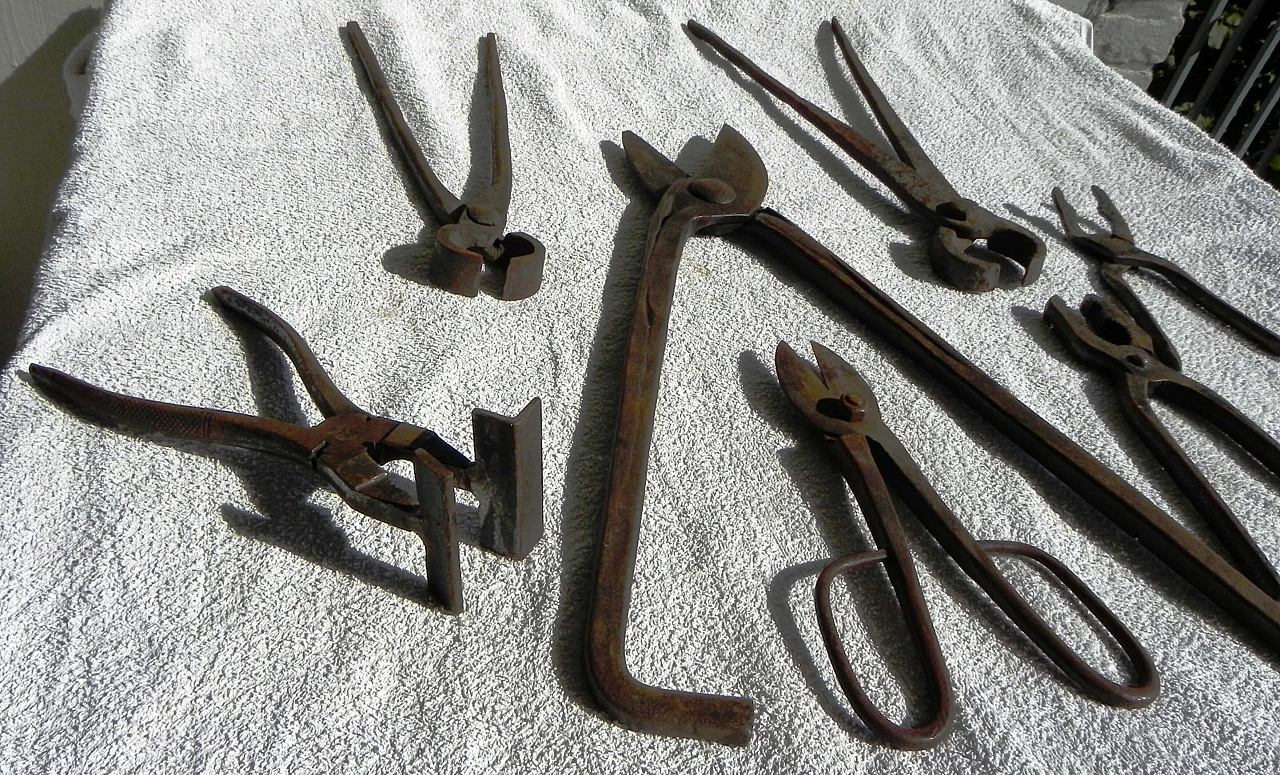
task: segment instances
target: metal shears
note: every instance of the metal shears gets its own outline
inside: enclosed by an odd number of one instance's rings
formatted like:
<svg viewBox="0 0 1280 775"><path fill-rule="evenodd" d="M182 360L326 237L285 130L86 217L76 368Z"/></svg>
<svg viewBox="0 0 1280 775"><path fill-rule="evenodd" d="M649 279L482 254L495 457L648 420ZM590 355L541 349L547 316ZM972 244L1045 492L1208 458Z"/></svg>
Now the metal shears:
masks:
<svg viewBox="0 0 1280 775"><path fill-rule="evenodd" d="M1157 342L1168 341L1152 321L1144 327L1121 305L1090 293L1076 312L1059 296L1050 297L1044 315L1067 348L1079 360L1111 375L1120 406L1129 423L1220 540L1240 572L1272 598L1280 599L1280 575L1209 481L1167 430L1153 410L1149 399L1156 397L1212 424L1274 473L1280 477L1280 444L1216 392L1180 372L1180 368L1161 361Z"/></svg>
<svg viewBox="0 0 1280 775"><path fill-rule="evenodd" d="M1087 585L1057 559L1038 548L1021 542L976 540L935 491L896 436L882 421L874 393L860 375L846 362L821 344L811 343L819 367L815 369L784 343L778 345L775 356L776 373L786 395L812 425L823 432L833 459L852 490L879 550L838 558L821 571L814 595L821 633L839 683L857 713L869 727L897 747L920 750L939 744L949 730L954 697L948 673L891 492L897 493L949 555L1029 639L1087 695L1105 704L1134 709L1150 704L1158 695L1159 681L1154 664L1138 641ZM927 721L910 727L890 720L876 708L858 682L841 641L831 606L831 585L838 576L872 564L883 564L906 620L908 634L924 663L932 710ZM993 562L993 555L1015 556L1031 560L1050 572L1103 626L1127 656L1135 676L1133 685L1118 684L1087 665L1017 592Z"/></svg>
<svg viewBox="0 0 1280 775"><path fill-rule="evenodd" d="M495 35L491 32L484 37L485 67L491 117L492 150L491 187L465 202L457 198L438 180L398 106L374 54L358 23L352 20L345 26L360 64L391 132L392 139L408 170L414 186L441 225L435 236L439 248L428 269L432 282L452 292L468 296L477 296L485 264L503 274L501 300L519 300L532 296L540 289L545 261L545 248L535 237L519 231L504 234L512 191L512 167L506 103Z"/></svg>
<svg viewBox="0 0 1280 775"><path fill-rule="evenodd" d="M268 336L288 356L325 420L311 428L265 417L146 400L108 391L51 368L31 363L29 373L38 390L63 409L93 423L134 435L209 443L268 453L309 467L320 473L351 508L390 525L419 535L426 550L428 590L448 613L462 613L463 601L456 519L455 487L475 493L482 511L480 543L492 552L522 560L539 541L543 533L541 403L534 397L515 419L477 409L472 414L476 460L472 461L428 429L368 413L349 400L335 385L305 341L287 322L261 305L225 286L210 291L215 304ZM392 460L407 460L414 466L415 492L397 485L383 465Z"/></svg>
<svg viewBox="0 0 1280 775"><path fill-rule="evenodd" d="M1137 248L1129 226L1107 193L1101 187L1093 186L1091 190L1098 204L1098 213L1110 224L1110 235L1091 235L1083 229L1078 214L1067 201L1061 189L1055 186L1052 195L1065 231L1072 244L1083 252L1099 261L1099 271L1103 285L1114 294L1140 328L1149 333L1152 343L1151 350L1165 365L1177 371L1181 365L1179 355L1123 276L1131 269L1142 269L1162 277L1192 301L1269 353L1280 356L1280 337L1214 294L1169 260Z"/></svg>
<svg viewBox="0 0 1280 775"><path fill-rule="evenodd" d="M834 36L854 78L893 147L892 154L789 89L703 25L689 19L689 31L786 104L856 160L936 229L930 248L932 269L951 286L976 293L995 289L1001 280L1001 269L1010 263L1022 266L1021 286L1034 284L1041 272L1046 249L1042 239L1022 226L998 216L973 201L962 197L931 161L854 52L838 20L831 19Z"/></svg>

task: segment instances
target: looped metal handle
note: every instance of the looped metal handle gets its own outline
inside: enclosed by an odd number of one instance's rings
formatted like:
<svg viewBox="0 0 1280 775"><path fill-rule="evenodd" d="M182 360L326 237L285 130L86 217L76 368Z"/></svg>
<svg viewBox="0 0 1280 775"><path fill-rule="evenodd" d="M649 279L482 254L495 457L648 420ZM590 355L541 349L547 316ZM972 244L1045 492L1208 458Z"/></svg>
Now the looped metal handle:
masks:
<svg viewBox="0 0 1280 775"><path fill-rule="evenodd" d="M1088 586L1059 560L1041 549L1022 542L983 540L975 543L985 553L1021 557L1035 562L1053 575L1101 625L1126 655L1134 675L1133 684L1124 684L1111 680L1090 666L1056 634L1011 586L996 602L1014 622L1049 658L1094 699L1113 706L1132 709L1148 706L1159 694L1159 679L1157 671L1149 655L1131 632Z"/></svg>
<svg viewBox="0 0 1280 775"><path fill-rule="evenodd" d="M855 676L840 636L831 607L831 585L838 576L878 563L887 563L888 555L883 549L838 558L827 565L818 577L815 589L815 606L822 638L838 682L857 714L868 727L895 747L911 750L920 750L934 747L944 739L949 731L953 696L947 669L937 648L921 648L933 714L925 722L912 726L892 722L874 705Z"/></svg>

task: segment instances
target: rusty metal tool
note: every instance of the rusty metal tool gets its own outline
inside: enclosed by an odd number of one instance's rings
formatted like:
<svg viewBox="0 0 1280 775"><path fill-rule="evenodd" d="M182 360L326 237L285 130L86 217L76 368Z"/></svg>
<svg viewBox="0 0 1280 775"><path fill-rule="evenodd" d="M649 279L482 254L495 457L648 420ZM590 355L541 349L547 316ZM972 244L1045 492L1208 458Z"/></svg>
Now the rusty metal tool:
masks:
<svg viewBox="0 0 1280 775"><path fill-rule="evenodd" d="M668 690L638 682L626 667L625 642L632 581L636 559L648 462L662 364L678 266L685 242L695 233L732 226L755 212L767 187L767 175L753 148L733 129L725 125L699 175L691 178L678 170L632 133L624 133L623 142L629 159L650 191L661 197L650 225L622 377L623 392L616 430L608 494L596 567L595 584L586 636L586 673L599 703L620 723L635 730L663 735L696 738L731 745L745 745L749 739L754 705L747 699ZM667 163L648 166L655 158Z"/></svg>
<svg viewBox="0 0 1280 775"><path fill-rule="evenodd" d="M646 271L633 320L614 468L596 579L595 603L588 633L588 667L603 705L618 718L628 711L634 726L661 733L741 742L749 732L746 700L711 702L696 708L651 687L637 687L626 671L622 648L631 575L634 565L648 445L662 346L653 337L664 334L675 271L672 256L694 232L737 236L761 248L808 281L935 378L1099 512L1134 537L1173 570L1271 648L1280 652L1280 604L1174 519L1027 406L904 308L802 229L772 210L759 208L769 180L762 160L746 140L727 126L721 130L716 153L695 178L632 133L623 136L629 162L649 192L660 200L651 225ZM667 257L657 284L650 256ZM647 705L650 695L660 702Z"/></svg>
<svg viewBox="0 0 1280 775"><path fill-rule="evenodd" d="M1057 296L1050 297L1044 314L1069 351L1082 361L1112 376L1121 409L1133 428L1210 527L1242 573L1272 598L1280 598L1280 575L1213 486L1172 437L1151 407L1150 398L1157 397L1214 425L1276 475L1280 477L1280 445L1251 420L1214 391L1161 361L1155 342L1168 340L1160 332L1139 324L1131 313L1115 302L1090 293L1084 300L1078 313Z"/></svg>
<svg viewBox="0 0 1280 775"><path fill-rule="evenodd" d="M476 297L485 265L503 274L501 300L520 300L534 295L540 288L545 260L545 248L535 237L519 231L504 234L512 191L512 168L505 93L502 82L496 36L489 32L484 39L485 67L491 117L492 150L491 187L465 202L458 199L438 180L398 106L376 58L358 23L350 20L345 27L356 54L415 188L442 225L435 235L439 247L428 269L433 283L454 293Z"/></svg>
<svg viewBox="0 0 1280 775"><path fill-rule="evenodd" d="M523 560L540 540L543 531L541 402L534 397L515 419L477 409L472 414L476 460L472 461L429 430L366 412L340 392L305 341L288 323L261 305L225 286L210 291L217 306L264 333L289 357L325 420L310 428L274 419L147 400L107 391L51 368L32 363L29 376L40 392L63 409L93 423L134 435L169 440L186 440L261 451L308 466L322 474L351 508L397 528L416 533L424 542L429 591L450 614L464 610L456 524L455 487L473 492L481 504L481 546L504 556ZM413 463L416 492L409 492L394 481L383 465L394 459Z"/></svg>
<svg viewBox="0 0 1280 775"><path fill-rule="evenodd" d="M689 19L688 30L781 101L787 104L870 172L936 229L930 247L932 268L945 281L958 289L974 292L992 291L1000 283L1002 267L1012 264L1021 266L1021 286L1033 284L1041 273L1046 247L1039 237L1018 224L998 216L969 199L962 198L932 162L856 55L837 19L831 19L834 36L856 82L892 146L892 154L815 105L803 99L703 25Z"/></svg>
<svg viewBox="0 0 1280 775"><path fill-rule="evenodd" d="M1140 327L1150 334L1154 353L1165 365L1175 370L1181 367L1180 356L1123 276L1131 269L1142 269L1162 277L1192 301L1267 352L1280 356L1280 337L1211 292L1180 268L1168 260L1137 248L1129 226L1107 193L1098 185L1090 188L1098 204L1098 211L1110 226L1111 233L1107 236L1090 234L1083 229L1079 216L1066 199L1061 189L1056 186L1051 192L1065 231L1072 244L1086 254L1098 260L1100 276L1105 287L1112 292Z"/></svg>
<svg viewBox="0 0 1280 775"><path fill-rule="evenodd" d="M864 379L843 359L816 342L811 344L819 367L814 369L783 342L778 345L775 356L776 373L786 395L812 425L823 432L829 451L860 506L879 550L834 559L820 574L814 594L821 633L839 684L861 719L894 746L911 750L930 748L942 741L949 731L954 700L947 669L891 493L897 493L951 557L1049 659L1087 695L1103 703L1125 708L1146 707L1159 695L1157 670L1143 647L1088 586L1054 556L1022 542L976 540L935 491L897 437L882 421L874 393ZM830 602L832 582L841 575L875 564L882 564L893 587L911 639L924 664L931 712L926 721L910 726L890 721L871 701L856 678L840 638ZM1129 686L1114 682L1086 664L1033 609L996 567L992 554L1025 558L1048 570L1111 635L1130 661L1135 682Z"/></svg>

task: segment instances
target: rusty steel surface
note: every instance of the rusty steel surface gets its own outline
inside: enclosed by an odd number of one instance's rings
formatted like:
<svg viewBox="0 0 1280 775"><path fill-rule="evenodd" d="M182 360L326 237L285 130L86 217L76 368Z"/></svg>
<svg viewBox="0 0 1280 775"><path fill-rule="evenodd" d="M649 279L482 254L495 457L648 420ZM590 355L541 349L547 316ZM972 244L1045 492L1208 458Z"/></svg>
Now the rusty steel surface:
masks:
<svg viewBox="0 0 1280 775"><path fill-rule="evenodd" d="M630 132L623 139L632 168L659 203L651 223L643 277L632 322L608 502L597 560L596 582L587 638L587 669L603 708L625 725L651 732L743 745L750 732L751 705L748 700L673 692L638 683L626 669L624 642L660 366L679 253L688 237L698 232L738 236L767 250L772 256L810 282L930 374L1103 515L1130 534L1180 576L1272 649L1280 651L1280 604L1217 553L1099 461L1024 404L934 332L802 229L770 209L758 209L767 187L767 169L746 140L725 125L708 164L694 178Z"/></svg>
<svg viewBox="0 0 1280 775"><path fill-rule="evenodd" d="M781 101L785 103L857 161L936 229L930 247L931 263L935 273L952 286L972 293L994 290L1001 282L1003 270L1017 264L1021 269L1020 285L1034 284L1041 272L1046 249L1042 239L1022 226L998 216L969 199L962 198L931 161L854 52L838 21L833 17L831 30L856 82L895 151L890 153L820 108L797 95L711 31L692 19L688 23L688 30Z"/></svg>
<svg viewBox="0 0 1280 775"><path fill-rule="evenodd" d="M1093 186L1091 190L1097 202L1099 213L1108 223L1112 232L1106 236L1089 234L1082 228L1079 216L1066 199L1060 188L1054 187L1052 195L1065 232L1073 245L1099 262L1100 277L1105 287L1114 294L1140 328L1146 331L1152 339L1152 352L1166 365L1175 370L1181 367L1180 359L1176 350L1124 278L1129 269L1142 269L1160 276L1192 301L1268 353L1280 356L1280 337L1211 292L1172 262L1136 247L1130 228L1107 193L1101 187Z"/></svg>
<svg viewBox="0 0 1280 775"><path fill-rule="evenodd" d="M673 301L678 264L686 241L698 232L742 222L756 213L767 187L767 174L753 147L727 125L720 132L711 155L697 177L687 176L633 133L623 134L625 153L644 183L660 200L651 221L622 374L622 393L585 645L587 674L593 692L604 709L622 725L644 732L712 741L729 745L745 745L749 740L753 714L753 703L747 699L670 690L641 683L628 670L625 657L625 641L643 505L648 460L670 313Z"/></svg>
<svg viewBox="0 0 1280 775"><path fill-rule="evenodd" d="M477 296L485 267L502 274L501 300L520 300L534 295L540 288L545 260L545 248L535 237L519 231L504 234L512 191L512 168L505 93L502 81L496 36L491 32L484 37L485 72L491 119L492 164L491 187L465 202L453 195L437 178L403 115L372 50L358 23L350 20L345 28L399 153L418 192L441 225L436 234L437 251L428 268L433 283L460 295Z"/></svg>
<svg viewBox="0 0 1280 775"><path fill-rule="evenodd" d="M839 558L822 570L815 589L815 602L821 633L839 684L865 725L896 747L917 750L936 746L949 732L954 696L946 667L891 494L896 493L952 558L1028 638L1085 694L1103 703L1126 708L1146 707L1159 695L1159 678L1148 653L1089 587L1057 559L1042 550L1020 542L975 540L934 489L901 443L882 420L873 390L849 364L820 344L811 344L819 367L815 369L782 342L775 352L776 373L786 395L812 425L822 432L833 459L852 490L879 550ZM894 590L911 640L924 664L930 707L927 720L911 727L889 720L872 702L853 673L831 609L831 585L837 576L874 564L882 564ZM1035 611L1000 572L991 557L996 554L1027 558L1051 573L1106 630L1128 658L1135 679L1131 686L1114 682L1086 664Z"/></svg>
<svg viewBox="0 0 1280 775"><path fill-rule="evenodd" d="M543 533L541 403L536 397L514 419L476 409L472 415L477 462L473 462L430 430L365 412L340 392L304 340L288 323L261 305L225 286L210 291L216 305L264 333L291 359L307 391L326 419L311 428L265 417L151 401L108 391L51 368L31 363L28 373L40 392L63 409L83 419L133 435L170 440L188 440L265 452L316 469L351 508L398 528L418 534L425 546L428 589L444 609L455 614L463 610L454 487L475 492L483 510L480 543L489 550L516 559L524 559L539 541ZM383 465L395 459L413 463L416 492L410 492L395 482Z"/></svg>
<svg viewBox="0 0 1280 775"><path fill-rule="evenodd" d="M1112 301L1091 294L1084 299L1079 312L1070 308L1060 296L1050 298L1044 314L1069 351L1083 362L1111 375L1122 412L1147 446L1221 542L1241 572L1272 598L1280 598L1280 575L1214 487L1167 430L1151 407L1150 398L1156 397L1211 424L1280 477L1280 446L1249 418L1215 392L1160 359L1155 342L1164 339L1162 333L1141 326L1128 311Z"/></svg>

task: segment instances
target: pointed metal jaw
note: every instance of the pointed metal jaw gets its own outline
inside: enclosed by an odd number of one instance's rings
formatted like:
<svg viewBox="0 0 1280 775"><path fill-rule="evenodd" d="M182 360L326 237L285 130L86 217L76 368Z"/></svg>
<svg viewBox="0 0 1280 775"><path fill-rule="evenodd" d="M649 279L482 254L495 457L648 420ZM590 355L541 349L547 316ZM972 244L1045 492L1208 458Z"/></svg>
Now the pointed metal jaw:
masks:
<svg viewBox="0 0 1280 775"><path fill-rule="evenodd" d="M646 189L655 196L663 196L679 181L688 180L688 192L695 198L714 205L732 205L733 212L744 215L753 214L763 201L768 185L767 169L752 145L727 123L717 135L711 155L696 176L687 173L641 138L630 131L623 133L623 144L629 163Z"/></svg>
<svg viewBox="0 0 1280 775"><path fill-rule="evenodd" d="M775 352L775 366L780 384L788 397L811 423L828 435L837 436L859 432L862 427L879 422L879 411L874 393L856 370L831 350L815 342L810 342L818 365L816 369L803 359L785 342L780 342Z"/></svg>

